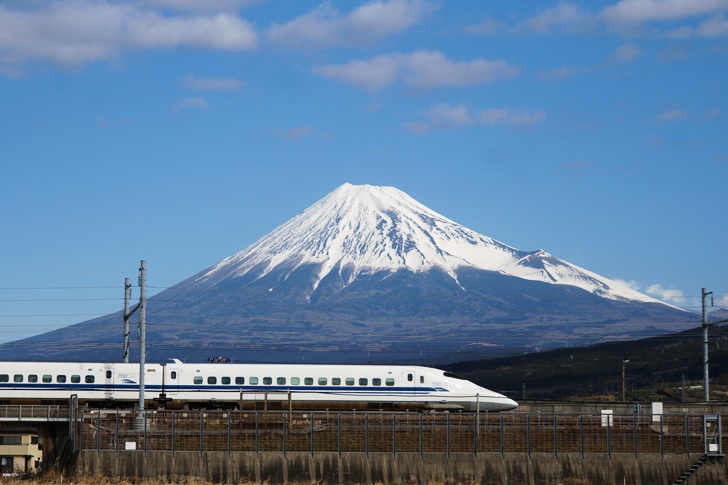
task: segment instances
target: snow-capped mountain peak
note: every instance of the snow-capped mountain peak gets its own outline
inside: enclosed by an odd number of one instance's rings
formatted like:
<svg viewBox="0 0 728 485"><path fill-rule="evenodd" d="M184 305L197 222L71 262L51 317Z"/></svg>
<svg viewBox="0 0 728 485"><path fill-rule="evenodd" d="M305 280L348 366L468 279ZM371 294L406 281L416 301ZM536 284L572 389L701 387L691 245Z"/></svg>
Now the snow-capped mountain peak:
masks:
<svg viewBox="0 0 728 485"><path fill-rule="evenodd" d="M561 260L544 251L524 252L464 227L428 208L397 188L366 185L352 185L347 182L301 213L238 253L225 259L201 275L198 280L212 283L228 278L236 278L251 272L257 279L280 268L290 273L304 265L315 265L318 271L310 291L315 291L320 282L333 271L338 271L346 286L364 272L407 270L417 272L438 268L457 280L457 270L466 267L498 272L525 279L556 284L574 285L604 297L656 301L629 288Z"/></svg>

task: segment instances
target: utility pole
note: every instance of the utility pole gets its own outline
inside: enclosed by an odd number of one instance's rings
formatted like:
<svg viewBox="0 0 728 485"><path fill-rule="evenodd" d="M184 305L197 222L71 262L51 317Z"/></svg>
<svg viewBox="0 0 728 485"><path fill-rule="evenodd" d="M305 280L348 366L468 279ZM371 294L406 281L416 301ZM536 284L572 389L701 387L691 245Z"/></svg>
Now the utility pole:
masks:
<svg viewBox="0 0 728 485"><path fill-rule="evenodd" d="M130 337L130 318L139 307L139 303L130 309L129 305L131 297L131 284L129 278L125 278L124 309L124 340L123 363L129 363Z"/></svg>
<svg viewBox="0 0 728 485"><path fill-rule="evenodd" d="M139 386L139 403L138 408L141 416L143 416L144 408L145 367L146 325L146 264L145 260L141 260L141 264L139 270L139 277L138 282L140 289L139 314L139 329L140 351L140 363Z"/></svg>
<svg viewBox="0 0 728 485"><path fill-rule="evenodd" d="M709 350L708 327L706 305L706 300L708 295L712 295L712 292L707 292L706 288L702 288L701 294L702 300L702 324L704 347L704 381L705 401L709 402ZM711 297L711 307L713 302Z"/></svg>

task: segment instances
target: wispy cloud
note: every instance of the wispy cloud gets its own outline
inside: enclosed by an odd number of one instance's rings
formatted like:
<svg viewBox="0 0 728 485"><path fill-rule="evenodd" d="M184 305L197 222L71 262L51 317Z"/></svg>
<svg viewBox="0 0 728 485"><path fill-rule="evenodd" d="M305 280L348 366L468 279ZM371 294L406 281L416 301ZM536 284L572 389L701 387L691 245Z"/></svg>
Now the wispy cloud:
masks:
<svg viewBox="0 0 728 485"><path fill-rule="evenodd" d="M346 64L322 66L315 69L316 73L322 76L344 82L369 91L377 91L398 82L411 87L427 89L449 86L464 86L481 84L515 76L521 71L504 60L477 59L469 61L458 61L450 60L442 52L422 50L411 54L397 53L379 56L365 60L355 60Z"/></svg>
<svg viewBox="0 0 728 485"><path fill-rule="evenodd" d="M193 97L189 98L186 98L179 101L175 104L175 110L182 110L191 108L194 109L204 109L208 107L207 101L201 97Z"/></svg>
<svg viewBox="0 0 728 485"><path fill-rule="evenodd" d="M728 0L622 0L614 5L608 6L601 11L601 17L609 22L617 24L636 24L654 21L674 20L697 16L710 14L728 9Z"/></svg>
<svg viewBox="0 0 728 485"><path fill-rule="evenodd" d="M257 47L257 33L251 24L236 15L227 13L187 15L173 14L151 9L135 2L125 3L106 1L81 1L62 0L54 2L33 4L34 8L10 9L0 5L0 61L10 64L17 64L29 61L47 61L66 66L77 66L85 63L110 59L127 50L190 47L209 49L234 50L253 49Z"/></svg>
<svg viewBox="0 0 728 485"><path fill-rule="evenodd" d="M284 131L276 131L274 134L275 136L293 140L296 140L313 136L316 132L312 127L306 126L292 128Z"/></svg>
<svg viewBox="0 0 728 485"><path fill-rule="evenodd" d="M367 44L404 31L420 22L436 9L435 4L424 0L390 0L367 2L347 14L342 14L327 3L321 4L313 11L282 24L275 23L265 32L266 39L273 44L288 48L305 49L344 46Z"/></svg>
<svg viewBox="0 0 728 485"><path fill-rule="evenodd" d="M688 112L684 110L675 109L671 110L658 114L654 119L659 122L668 122L679 121L684 119L688 117Z"/></svg>
<svg viewBox="0 0 728 485"><path fill-rule="evenodd" d="M645 51L636 44L632 43L627 43L622 45L615 51L611 54L610 59L615 62L620 63L629 63L635 61L636 59L645 55Z"/></svg>
<svg viewBox="0 0 728 485"><path fill-rule="evenodd" d="M586 30L591 28L594 24L594 20L593 15L589 12L572 3L561 3L555 7L547 9L533 17L521 22L516 28L516 30L525 31L541 34L547 34L556 31L566 33L572 33Z"/></svg>
<svg viewBox="0 0 728 485"><path fill-rule="evenodd" d="M237 79L227 77L221 78L198 78L193 74L189 74L183 79L182 84L185 88L205 91L224 90L233 90L241 88L246 84L242 81Z"/></svg>
<svg viewBox="0 0 728 485"><path fill-rule="evenodd" d="M671 302L677 304L684 304L684 295L682 291L671 288L665 288L659 284L653 284L646 289L646 293L650 295L660 299L664 301Z"/></svg>
<svg viewBox="0 0 728 485"><path fill-rule="evenodd" d="M489 125L498 124L527 126L542 121L546 113L542 111L529 112L518 109L490 109L472 113L466 105L462 103L457 105L442 104L431 107L425 116L425 120L411 122L404 125L411 131L417 133L425 133L433 130L453 128L475 125Z"/></svg>

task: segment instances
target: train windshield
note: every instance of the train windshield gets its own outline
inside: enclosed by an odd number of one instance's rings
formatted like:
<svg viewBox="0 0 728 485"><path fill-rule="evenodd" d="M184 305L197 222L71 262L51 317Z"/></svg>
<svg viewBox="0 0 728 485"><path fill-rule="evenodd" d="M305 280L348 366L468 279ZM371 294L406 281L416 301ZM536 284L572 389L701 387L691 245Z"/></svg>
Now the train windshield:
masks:
<svg viewBox="0 0 728 485"><path fill-rule="evenodd" d="M445 372L442 374L446 377L462 380L466 380L465 379L457 375L450 372Z"/></svg>

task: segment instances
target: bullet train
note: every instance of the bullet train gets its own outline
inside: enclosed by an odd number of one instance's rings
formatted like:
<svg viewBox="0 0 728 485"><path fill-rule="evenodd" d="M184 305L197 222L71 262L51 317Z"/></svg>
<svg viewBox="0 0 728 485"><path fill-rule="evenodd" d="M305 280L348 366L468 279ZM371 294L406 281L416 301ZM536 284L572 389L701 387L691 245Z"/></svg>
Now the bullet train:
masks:
<svg viewBox="0 0 728 485"><path fill-rule="evenodd" d="M186 363L173 359L167 364L149 363L144 366L145 408L188 409L229 409L300 410L304 409L355 410L481 411L486 412L514 410L519 404L507 397L439 369L416 366L359 365L321 365L201 363ZM132 407L139 402L140 365L126 363L13 362L0 362L0 404L65 404L73 396L83 405L90 407Z"/></svg>

